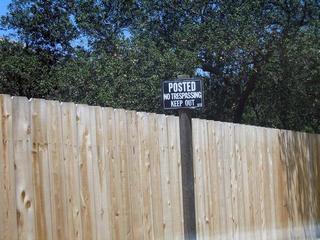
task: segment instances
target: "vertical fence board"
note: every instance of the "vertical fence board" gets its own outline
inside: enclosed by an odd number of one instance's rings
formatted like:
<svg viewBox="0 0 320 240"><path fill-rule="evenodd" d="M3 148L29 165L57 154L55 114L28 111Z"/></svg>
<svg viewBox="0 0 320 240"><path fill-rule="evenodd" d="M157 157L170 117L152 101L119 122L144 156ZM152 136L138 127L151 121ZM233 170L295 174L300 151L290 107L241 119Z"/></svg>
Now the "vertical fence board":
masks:
<svg viewBox="0 0 320 240"><path fill-rule="evenodd" d="M266 148L266 137L264 129L260 127L256 129L257 133L257 152L258 174L258 179L259 184L258 188L260 189L258 201L260 204L260 224L259 229L261 233L261 239L266 240L269 234L270 237L270 233L267 233L267 221L269 221L268 214L270 211L269 205L270 201L270 195L268 192L268 173L267 169Z"/></svg>
<svg viewBox="0 0 320 240"><path fill-rule="evenodd" d="M68 239L67 232L68 227L67 214L67 197L65 187L66 179L64 169L64 165L62 143L61 112L60 103L55 101L47 101L47 124L48 152L48 156L50 176L51 207L52 217L52 229L53 239Z"/></svg>
<svg viewBox="0 0 320 240"><path fill-rule="evenodd" d="M280 239L290 239L291 230L291 226L289 212L289 195L288 197L289 192L287 167L286 144L286 139L284 138L285 134L283 131L277 130L276 136L274 138L273 152L275 161L274 167L275 177L275 183L276 181L275 187L276 201L277 223L277 228L279 235Z"/></svg>
<svg viewBox="0 0 320 240"><path fill-rule="evenodd" d="M36 227L36 239L52 239L52 220L51 205L50 178L50 174L48 152L47 120L47 106L45 100L37 99L31 99L31 110L32 122L31 129L32 137L31 135L32 143L32 158L33 178L33 182L35 198L35 205Z"/></svg>
<svg viewBox="0 0 320 240"><path fill-rule="evenodd" d="M108 223L108 212L107 205L110 203L107 198L107 189L106 185L107 181L106 163L103 138L104 136L103 127L103 123L102 108L98 107L90 107L90 122L92 134L93 159L94 187L94 193L95 209L95 213L97 233L97 239L103 239L110 238L109 231L111 226Z"/></svg>
<svg viewBox="0 0 320 240"><path fill-rule="evenodd" d="M315 182L316 176L316 168L315 164L314 159L318 158L317 157L315 153L316 149L314 149L315 145L314 144L314 134L307 134L306 137L308 145L307 144L308 156L308 169L309 175L308 173L309 193L309 203L310 207L309 212L310 224L310 238L315 239L317 238L316 233L316 226L317 200L315 197L317 196L317 183Z"/></svg>
<svg viewBox="0 0 320 240"><path fill-rule="evenodd" d="M140 155L140 148L139 141L138 122L137 113L132 111L127 112L128 126L128 148L127 146L128 156L129 182L130 205L131 213L131 223L132 239L143 239L143 213L142 208L143 210L142 194L140 178L141 171L140 170L140 165L139 161Z"/></svg>
<svg viewBox="0 0 320 240"><path fill-rule="evenodd" d="M195 165L194 169L195 181L195 198L196 214L196 218L197 236L199 240L202 240L204 237L204 228L203 230L204 225L203 221L204 215L204 203L203 196L204 190L202 182L203 178L202 177L202 159L200 153L200 120L198 119L194 119L192 120L193 140L193 160Z"/></svg>
<svg viewBox="0 0 320 240"><path fill-rule="evenodd" d="M131 219L131 223L132 239L143 239L143 215L141 209L143 208L141 187L140 176L141 172L140 169L139 158L140 150L138 142L139 138L137 114L130 110L127 114L128 143L127 150L128 160L129 180L130 178L129 185L130 205Z"/></svg>
<svg viewBox="0 0 320 240"><path fill-rule="evenodd" d="M208 197L209 209L207 216L208 221L209 235L207 236L212 236L216 235L215 229L219 229L219 224L214 216L215 216L216 204L216 185L214 179L216 177L214 163L215 165L215 147L213 144L211 148L212 137L214 134L214 130L212 125L210 125L210 121L205 121L206 137L206 144L204 147L206 148L206 152L208 160L206 164L206 173L208 184Z"/></svg>
<svg viewBox="0 0 320 240"><path fill-rule="evenodd" d="M94 202L94 187L93 172L92 133L90 130L90 111L88 106L84 105L77 105L77 118L78 140L79 161L80 167L80 186L81 208L82 230L83 239L91 239L96 240L97 236L96 235L95 207Z"/></svg>
<svg viewBox="0 0 320 240"><path fill-rule="evenodd" d="M181 165L180 154L180 145L179 141L180 137L179 128L179 122L177 117L169 116L167 119L168 131L169 155L171 172L170 178L171 176L170 182L171 182L170 186L171 196L172 201L171 201L173 213L174 235L173 239L181 239L184 237L183 224L182 202L181 175L181 168L180 163Z"/></svg>
<svg viewBox="0 0 320 240"><path fill-rule="evenodd" d="M260 237L257 230L257 223L258 223L257 219L256 212L259 209L257 205L256 198L258 187L257 186L257 181L256 177L257 173L256 164L256 160L257 160L255 152L256 152L256 145L255 130L254 128L246 127L246 131L245 135L246 139L246 145L251 147L246 147L247 167L248 183L249 189L248 193L249 197L249 209L250 225L249 232L253 239L260 239Z"/></svg>
<svg viewBox="0 0 320 240"><path fill-rule="evenodd" d="M226 235L227 239L233 239L234 235L233 211L232 206L232 195L231 174L231 158L233 151L232 147L233 143L232 135L231 130L232 126L230 123L226 123L223 128L223 154L224 156L222 160L224 181L225 193L226 215L226 222L227 230Z"/></svg>
<svg viewBox="0 0 320 240"><path fill-rule="evenodd" d="M106 135L105 133L106 139L106 143L105 147L107 155L107 165L110 172L108 175L108 187L111 201L109 206L110 222L112 227L111 232L111 239L120 239L120 222L119 218L120 212L119 185L119 181L117 165L118 157L116 138L116 130L115 111L111 108L105 108L104 110L106 129L105 127Z"/></svg>
<svg viewBox="0 0 320 240"><path fill-rule="evenodd" d="M117 136L119 136L119 147L120 155L120 171L121 193L121 197L122 207L121 205L122 210L121 221L122 231L124 235L123 239L130 239L132 234L130 230L130 226L131 224L129 214L130 206L129 191L128 172L127 139L127 127L126 114L125 110L116 110L116 119L119 123L117 130Z"/></svg>
<svg viewBox="0 0 320 240"><path fill-rule="evenodd" d="M212 227L210 216L211 216L212 208L212 198L211 179L211 175L210 162L213 160L209 157L208 138L208 132L207 121L205 120L201 120L201 132L203 133L201 137L202 153L202 159L207 159L207 161L204 161L202 172L203 172L204 184L205 193L204 191L205 212L204 220L205 226L205 238L212 236Z"/></svg>
<svg viewBox="0 0 320 240"><path fill-rule="evenodd" d="M101 234L104 233L102 228L101 230L101 224L103 224L101 217L103 209L100 203L101 199L101 190L99 180L99 165L102 159L98 159L97 133L96 122L96 115L94 106L88 106L88 112L89 116L88 129L89 133L88 137L90 138L89 150L91 155L88 159L92 162L88 165L89 174L88 172L89 177L92 173L92 179L91 177L92 185L92 189L90 192L91 198L93 202L92 206L94 207L93 215L92 218L94 218L93 222L95 235L97 240L101 240Z"/></svg>
<svg viewBox="0 0 320 240"><path fill-rule="evenodd" d="M141 176L143 207L143 211L144 239L154 239L153 231L153 227L152 220L153 220L152 213L152 206L150 180L150 150L148 144L149 126L148 115L145 113L140 113L138 116L139 141L140 147L140 158Z"/></svg>
<svg viewBox="0 0 320 240"><path fill-rule="evenodd" d="M224 160L225 162L224 155L224 140L225 136L224 133L223 124L219 121L216 126L217 126L217 131L216 140L218 156L217 157L218 166L219 192L218 191L220 209L219 216L221 227L221 231L220 233L221 239L227 239L227 234L229 230L229 228L227 218L228 218L226 200L225 202L226 196L225 178L224 171Z"/></svg>
<svg viewBox="0 0 320 240"><path fill-rule="evenodd" d="M104 210L101 204L102 193L104 193L103 188L103 184L100 180L101 180L99 167L102 172L103 170L101 154L101 142L98 143L98 137L99 133L97 127L97 119L98 117L96 113L96 108L100 107L89 106L89 127L91 146L90 151L91 149L92 163L92 171L93 177L92 175L93 191L94 195L92 197L94 204L94 209L95 209L93 218L95 218L95 222L96 236L98 240L105 238L106 233L105 231L107 226L102 226L102 224L105 224L103 216L104 216Z"/></svg>
<svg viewBox="0 0 320 240"><path fill-rule="evenodd" d="M218 166L217 161L217 157L218 151L216 143L216 139L217 131L216 125L217 124L212 121L207 121L208 135L208 146L209 155L208 153L209 159L208 157L209 161L208 167L211 185L211 195L212 193L211 200L212 206L210 214L210 223L211 227L210 232L211 236L216 236L217 239L220 239L221 228L219 216L220 215L219 190Z"/></svg>
<svg viewBox="0 0 320 240"><path fill-rule="evenodd" d="M247 146L250 146L249 143L246 138L247 126L243 125L241 126L240 127L240 152L242 165L241 172L242 170L243 180L243 201L244 217L243 221L244 227L241 233L243 239L246 239L251 237L252 231L253 228L251 220L251 204L249 195L250 191L249 183L250 183L248 168L248 163Z"/></svg>
<svg viewBox="0 0 320 240"><path fill-rule="evenodd" d="M160 161L159 154L160 156L159 141L158 137L160 130L159 132L159 127L157 121L157 114L149 114L150 127L150 131L151 130L149 138L149 144L151 145L150 150L150 160L151 176L152 198L152 206L154 235L155 239L164 239L164 233L162 223L163 216L162 211L162 205L161 184L161 180Z"/></svg>
<svg viewBox="0 0 320 240"><path fill-rule="evenodd" d="M262 191L263 193L262 185L263 187L262 178L262 167L261 169L262 161L262 157L260 153L259 148L261 144L259 133L259 129L257 127L253 127L252 130L252 139L254 146L252 149L252 155L253 177L254 182L252 182L252 187L254 188L253 197L253 204L255 228L255 232L258 239L262 239L263 238L262 233L262 219L263 217L261 209L261 204L263 204L261 201Z"/></svg>
<svg viewBox="0 0 320 240"><path fill-rule="evenodd" d="M313 187L314 190L313 195L313 202L314 206L313 211L313 218L314 222L313 224L314 238L320 238L320 188L318 185L320 181L320 143L320 139L319 135L313 134L309 136L311 140L312 155L311 162L311 167L313 171L313 177L312 175Z"/></svg>
<svg viewBox="0 0 320 240"><path fill-rule="evenodd" d="M18 238L17 232L16 205L15 197L16 191L16 187L14 169L13 153L12 124L12 100L10 96L6 95L0 95L0 192L1 190L0 199L0 240L7 240L11 239L13 240Z"/></svg>
<svg viewBox="0 0 320 240"><path fill-rule="evenodd" d="M270 222L268 226L267 227L267 232L271 239L278 239L276 221L276 208L275 187L277 175L276 177L273 168L275 164L275 158L274 160L273 150L272 146L273 146L275 139L272 137L277 135L275 135L276 130L272 129L268 130L269 129L265 129L266 133L266 150L267 156L266 163L268 175L267 179L268 183L266 186L270 195L270 209L266 209L266 211L270 212L269 216L270 218Z"/></svg>
<svg viewBox="0 0 320 240"><path fill-rule="evenodd" d="M173 239L173 229L174 225L172 213L172 209L170 189L171 189L170 185L172 184L170 181L170 174L171 170L169 166L171 160L169 157L168 133L167 122L167 117L164 115L159 115L158 119L159 133L159 143L160 153L159 155L160 159L161 183L162 203L163 217L164 239Z"/></svg>
<svg viewBox="0 0 320 240"><path fill-rule="evenodd" d="M320 181L320 135L315 135L314 138L314 149L316 149L314 152L316 156L313 160L315 164L316 173L315 178L315 182L317 183L316 194L315 199L316 197L316 211L315 216L316 220L315 221L316 227L315 232L316 230L316 237L319 238L320 238L320 188L318 185Z"/></svg>
<svg viewBox="0 0 320 240"><path fill-rule="evenodd" d="M236 137L237 139L235 128L237 127L233 124L230 124L228 131L229 145L230 152L229 155L229 164L230 170L229 168L230 176L230 183L231 197L231 201L232 219L233 239L238 240L239 238L239 217L238 198L237 190L238 186L237 176L236 151Z"/></svg>
<svg viewBox="0 0 320 240"><path fill-rule="evenodd" d="M239 210L238 211L238 216L237 235L237 239L245 239L244 235L245 229L245 209L244 194L243 169L242 171L243 165L243 160L241 154L241 125L236 124L234 127L234 142L235 154L234 159L235 163L235 173L236 195L235 203L234 207Z"/></svg>
<svg viewBox="0 0 320 240"><path fill-rule="evenodd" d="M13 146L14 155L13 153L15 168L16 196L17 206L17 215L18 237L20 239L24 239L31 240L35 239L35 207L34 198L33 179L32 168L31 123L30 103L26 98L20 97L14 97L13 100L13 122L13 140L14 148Z"/></svg>
<svg viewBox="0 0 320 240"><path fill-rule="evenodd" d="M81 207L80 190L80 170L79 165L78 144L77 129L76 108L75 104L71 103L61 103L62 121L62 142L64 165L66 179L65 185L66 189L67 201L67 218L68 226L67 233L68 239L73 239L78 240L82 239Z"/></svg>

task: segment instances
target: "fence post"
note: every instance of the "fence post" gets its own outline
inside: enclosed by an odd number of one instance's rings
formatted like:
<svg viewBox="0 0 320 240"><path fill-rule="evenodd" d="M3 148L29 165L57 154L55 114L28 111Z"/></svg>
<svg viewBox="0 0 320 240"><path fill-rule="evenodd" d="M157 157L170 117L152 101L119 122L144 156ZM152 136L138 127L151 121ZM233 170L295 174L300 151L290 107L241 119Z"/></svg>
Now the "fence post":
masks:
<svg viewBox="0 0 320 240"><path fill-rule="evenodd" d="M180 109L179 112L180 141L181 159L182 188L183 200L183 210L184 228L184 232L185 240L197 240L196 228L195 211L194 181L193 160L192 132L191 110L187 109ZM182 78L185 76L178 76L178 78Z"/></svg>

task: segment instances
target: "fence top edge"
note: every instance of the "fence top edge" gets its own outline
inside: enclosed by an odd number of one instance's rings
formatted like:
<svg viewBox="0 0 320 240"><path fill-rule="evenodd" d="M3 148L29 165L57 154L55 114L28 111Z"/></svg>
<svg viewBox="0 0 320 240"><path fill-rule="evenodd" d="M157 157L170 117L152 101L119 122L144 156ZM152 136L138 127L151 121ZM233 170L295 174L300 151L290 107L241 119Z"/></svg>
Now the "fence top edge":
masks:
<svg viewBox="0 0 320 240"><path fill-rule="evenodd" d="M65 102L53 99L33 98L28 99L27 97L23 96L12 96L8 94L0 94L0 97L4 98L5 97L13 99L18 99L30 102L37 101L43 101L55 103L60 103L60 106L67 105L73 105L77 108L79 106L83 107L96 108L101 108L101 110L122 111L126 112L127 113L131 113L147 115L154 114L157 116L161 117L165 116L167 118L178 118L178 116L170 114L160 114L152 112L139 111L126 109L122 108L115 108L108 106L103 107L103 106L85 104L81 103L69 102ZM229 122L218 121L199 118L192 118L192 121L198 121L196 120L202 121L213 122L219 124L225 124L233 126L239 126L253 128L251 129L268 130L279 131L283 133L289 132L300 133L308 134L318 136L320 137L320 133L309 133L302 131L297 131L286 129L282 129L271 127L266 127L254 125Z"/></svg>

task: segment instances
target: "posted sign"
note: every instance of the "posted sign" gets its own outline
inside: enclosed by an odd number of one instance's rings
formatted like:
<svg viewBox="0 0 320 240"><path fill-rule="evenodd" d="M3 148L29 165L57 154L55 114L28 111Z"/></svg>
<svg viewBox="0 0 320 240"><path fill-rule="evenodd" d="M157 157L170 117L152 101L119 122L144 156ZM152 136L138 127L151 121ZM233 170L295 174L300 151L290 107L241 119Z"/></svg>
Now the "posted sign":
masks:
<svg viewBox="0 0 320 240"><path fill-rule="evenodd" d="M164 109L172 109L189 108L193 109L197 108L201 108L203 105L203 90L202 81L199 79L180 79L174 80L163 81L162 89L163 95L163 105Z"/></svg>

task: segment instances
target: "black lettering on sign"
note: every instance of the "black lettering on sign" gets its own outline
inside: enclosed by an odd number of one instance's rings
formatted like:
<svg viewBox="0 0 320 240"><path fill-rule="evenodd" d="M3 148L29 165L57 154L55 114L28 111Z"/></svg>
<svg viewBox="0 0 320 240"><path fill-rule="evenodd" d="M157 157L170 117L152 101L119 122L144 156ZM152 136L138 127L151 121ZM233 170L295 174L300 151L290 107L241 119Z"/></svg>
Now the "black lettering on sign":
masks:
<svg viewBox="0 0 320 240"><path fill-rule="evenodd" d="M203 107L203 90L202 81L199 79L180 79L174 80L163 81L162 87L162 91L163 105L164 109L172 109L189 108L194 109Z"/></svg>

